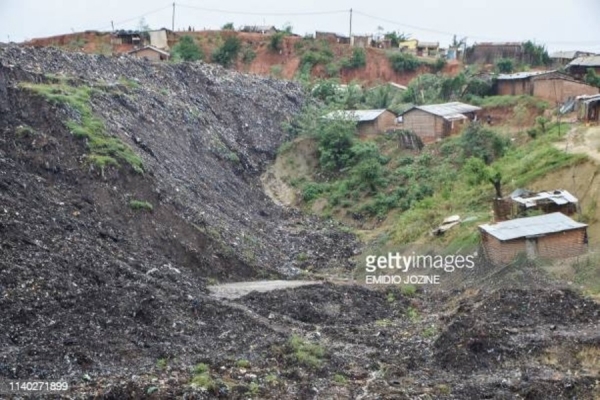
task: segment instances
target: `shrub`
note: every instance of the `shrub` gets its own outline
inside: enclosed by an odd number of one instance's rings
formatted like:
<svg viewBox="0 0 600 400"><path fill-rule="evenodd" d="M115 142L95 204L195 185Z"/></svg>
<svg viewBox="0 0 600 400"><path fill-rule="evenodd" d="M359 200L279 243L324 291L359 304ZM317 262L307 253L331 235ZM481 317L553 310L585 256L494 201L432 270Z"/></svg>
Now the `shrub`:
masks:
<svg viewBox="0 0 600 400"><path fill-rule="evenodd" d="M283 41L284 37L288 34L285 32L278 32L276 33L271 35L269 41L268 48L273 52L278 52L282 50L283 45Z"/></svg>
<svg viewBox="0 0 600 400"><path fill-rule="evenodd" d="M513 72L514 68L514 63L512 59L504 58L503 59L499 59L496 63L496 68L499 73L509 73Z"/></svg>
<svg viewBox="0 0 600 400"><path fill-rule="evenodd" d="M212 56L213 61L227 68L234 62L237 57L239 51L241 47L241 43L239 39L235 36L228 36L222 46L216 49Z"/></svg>
<svg viewBox="0 0 600 400"><path fill-rule="evenodd" d="M364 49L360 48L354 48L351 57L347 59L342 62L342 67L349 69L356 69L361 68L366 66L366 53Z"/></svg>
<svg viewBox="0 0 600 400"><path fill-rule="evenodd" d="M322 364L325 353L323 348L317 344L309 343L297 335L293 335L289 340L288 344L292 351L291 357L299 364L305 367L313 369L319 368Z"/></svg>
<svg viewBox="0 0 600 400"><path fill-rule="evenodd" d="M397 52L391 53L388 57L393 70L399 73L404 72L409 72L417 70L421 66L421 62L414 56L410 54Z"/></svg>
<svg viewBox="0 0 600 400"><path fill-rule="evenodd" d="M202 49L197 45L192 37L187 35L182 37L179 41L173 48L173 56L175 60L179 59L185 61L195 61L203 59L204 55Z"/></svg>
<svg viewBox="0 0 600 400"><path fill-rule="evenodd" d="M464 159L471 157L477 157L484 161L484 163L488 165L498 158L504 155L510 144L509 140L500 135L495 132L485 128L478 124L470 124L464 131L459 140L459 145L462 149Z"/></svg>
<svg viewBox="0 0 600 400"><path fill-rule="evenodd" d="M250 46L246 47L242 50L242 60L245 64L249 64L257 57L256 53Z"/></svg>

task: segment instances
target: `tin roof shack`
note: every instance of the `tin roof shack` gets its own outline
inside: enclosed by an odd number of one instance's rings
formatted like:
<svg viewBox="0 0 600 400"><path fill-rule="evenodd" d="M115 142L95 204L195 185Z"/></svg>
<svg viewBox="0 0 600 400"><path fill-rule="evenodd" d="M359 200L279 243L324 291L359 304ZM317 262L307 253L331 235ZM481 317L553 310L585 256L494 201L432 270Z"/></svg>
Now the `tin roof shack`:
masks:
<svg viewBox="0 0 600 400"><path fill-rule="evenodd" d="M492 224L479 225L484 256L495 265L504 265L508 264L521 254L525 254L529 259L541 258L546 259L553 259L570 257L580 255L587 251L587 225L573 220L564 214L560 212L531 217L515 219Z"/></svg>
<svg viewBox="0 0 600 400"><path fill-rule="evenodd" d="M565 66L572 61L577 58L582 57L586 57L596 55L593 53L581 51L558 51L550 54L549 56L552 62L555 67L561 67Z"/></svg>
<svg viewBox="0 0 600 400"><path fill-rule="evenodd" d="M458 102L452 102L443 104L416 106L409 109L402 114L402 120L403 128L416 134L425 144L430 143L448 136L459 131L463 126L466 121L473 120L476 114L482 108L475 106Z"/></svg>
<svg viewBox="0 0 600 400"><path fill-rule="evenodd" d="M397 115L389 110L383 109L377 109L373 110L340 110L331 112L325 115L323 118L333 120L356 121L359 136L365 136L380 133L396 126Z"/></svg>
<svg viewBox="0 0 600 400"><path fill-rule="evenodd" d="M152 61L164 61L169 59L170 55L168 52L162 50L152 46L146 46L139 49L135 49L126 53L134 56L138 58L146 59Z"/></svg>
<svg viewBox="0 0 600 400"><path fill-rule="evenodd" d="M577 98L578 116L579 119L587 123L591 123L596 124L600 122L600 95L596 95L592 96L580 96Z"/></svg>
<svg viewBox="0 0 600 400"><path fill-rule="evenodd" d="M114 45L129 45L134 47L139 47L147 43L150 38L148 33L144 32L129 30L121 30L114 32L110 42Z"/></svg>
<svg viewBox="0 0 600 400"><path fill-rule="evenodd" d="M483 64L494 64L498 59L507 58L513 59L519 62L522 60L524 51L522 43L509 42L505 43L497 43L487 42L485 43L476 43L472 46L466 49L465 56L468 64L474 64L478 63Z"/></svg>
<svg viewBox="0 0 600 400"><path fill-rule="evenodd" d="M497 77L495 87L496 94L501 95L531 95L548 101L552 104L561 104L580 95L589 94L598 94L600 90L595 87L576 80L567 74L556 71L531 71L511 74L501 74Z"/></svg>
<svg viewBox="0 0 600 400"><path fill-rule="evenodd" d="M568 64L567 63L566 69L570 75L578 79L583 79L585 76L589 68L593 69L596 73L600 74L600 54L595 56L583 57L576 58Z"/></svg>
<svg viewBox="0 0 600 400"><path fill-rule="evenodd" d="M548 214L556 212L560 212L568 216L576 215L579 211L579 206L578 199L566 190L560 190L533 192L526 189L517 189L508 196L497 200L497 204L494 205L494 213L496 221L500 221L522 217L526 216L531 211L536 211Z"/></svg>

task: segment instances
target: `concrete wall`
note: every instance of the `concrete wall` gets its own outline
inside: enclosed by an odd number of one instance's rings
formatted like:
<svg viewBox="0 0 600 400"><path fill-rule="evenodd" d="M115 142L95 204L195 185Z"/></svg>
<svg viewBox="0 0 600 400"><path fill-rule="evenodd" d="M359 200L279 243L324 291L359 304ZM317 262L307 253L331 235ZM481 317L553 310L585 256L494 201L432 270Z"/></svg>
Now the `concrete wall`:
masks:
<svg viewBox="0 0 600 400"><path fill-rule="evenodd" d="M569 99L581 95L592 95L600 93L598 88L583 83L562 79L549 79L539 78L533 81L533 95L548 101L553 105L558 102L563 103Z"/></svg>

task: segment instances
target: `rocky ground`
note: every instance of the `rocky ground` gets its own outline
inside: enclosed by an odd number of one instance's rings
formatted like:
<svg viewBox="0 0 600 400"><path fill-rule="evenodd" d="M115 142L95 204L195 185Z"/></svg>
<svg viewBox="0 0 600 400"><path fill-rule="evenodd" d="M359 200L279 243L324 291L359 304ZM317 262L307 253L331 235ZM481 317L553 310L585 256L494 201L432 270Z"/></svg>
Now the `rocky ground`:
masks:
<svg viewBox="0 0 600 400"><path fill-rule="evenodd" d="M64 398L137 399L145 398L368 399L598 399L600 395L600 306L569 289L552 284L531 265L502 275L483 268L480 276L465 277L469 284L437 291L404 291L399 288L372 289L346 282L327 282L235 296L212 296L207 287L226 282L292 278L307 269L348 271L354 267L350 258L361 250L358 242L338 224L309 217L276 204L264 193L259 179L287 135L282 126L300 110L304 100L301 90L293 83L242 75L204 64L156 64L129 58L113 58L10 46L0 50L0 379L63 379L72 386ZM54 102L22 85L31 82L90 87L92 112L105 123L105 133L121 140L143 159L143 174L125 164L100 169L87 161L86 141L73 136L66 122L83 118L72 107ZM153 209L132 209L131 200L147 200Z"/></svg>

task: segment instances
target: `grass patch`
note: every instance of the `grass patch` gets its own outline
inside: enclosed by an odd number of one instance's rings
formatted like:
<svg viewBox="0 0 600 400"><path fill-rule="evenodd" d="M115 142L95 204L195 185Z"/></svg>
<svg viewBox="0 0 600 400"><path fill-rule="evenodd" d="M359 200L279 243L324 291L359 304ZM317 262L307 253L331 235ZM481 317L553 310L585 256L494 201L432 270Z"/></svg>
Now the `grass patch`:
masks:
<svg viewBox="0 0 600 400"><path fill-rule="evenodd" d="M320 345L308 342L299 336L293 335L289 340L288 344L292 352L291 355L292 359L299 364L307 368L314 369L321 367L325 353L324 349Z"/></svg>
<svg viewBox="0 0 600 400"><path fill-rule="evenodd" d="M129 203L130 208L134 210L138 210L151 211L153 210L153 205L150 203L146 201L135 200L131 200Z"/></svg>
<svg viewBox="0 0 600 400"><path fill-rule="evenodd" d="M342 385L346 385L348 382L347 378L343 375L338 373L336 373L333 378L333 381L338 384Z"/></svg>
<svg viewBox="0 0 600 400"><path fill-rule="evenodd" d="M143 173L143 166L141 158L126 144L118 138L105 134L105 127L103 121L93 115L91 104L92 88L85 86L74 86L69 84L63 79L53 83L42 84L26 83L19 83L21 88L32 92L42 97L51 104L66 105L78 112L78 118L67 121L66 125L75 137L86 140L89 153L87 158L90 163L98 167L103 171L106 166L119 166L121 161L127 163L138 173Z"/></svg>
<svg viewBox="0 0 600 400"><path fill-rule="evenodd" d="M236 366L240 368L248 368L252 365L251 364L248 360L244 359L241 359L236 362Z"/></svg>

